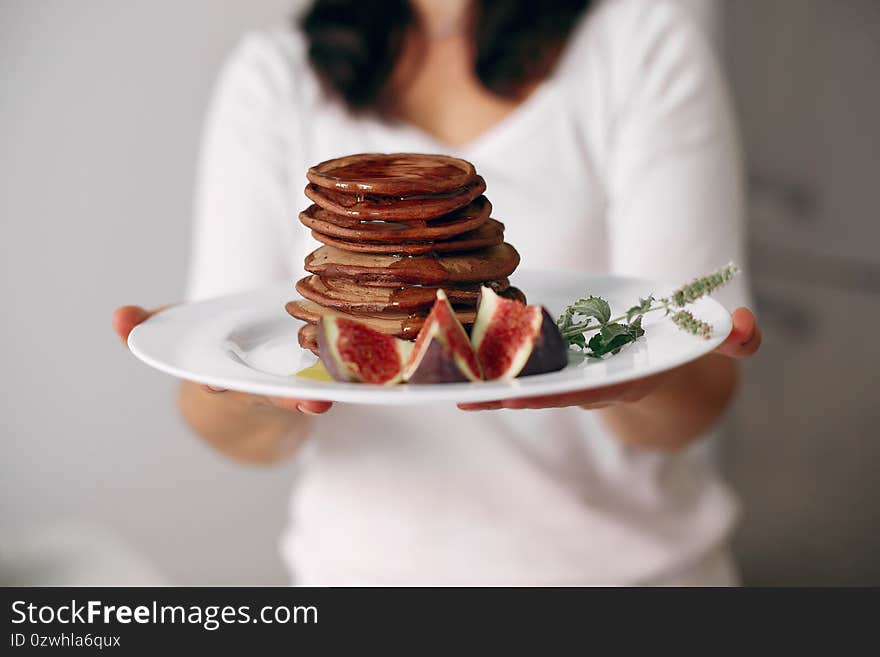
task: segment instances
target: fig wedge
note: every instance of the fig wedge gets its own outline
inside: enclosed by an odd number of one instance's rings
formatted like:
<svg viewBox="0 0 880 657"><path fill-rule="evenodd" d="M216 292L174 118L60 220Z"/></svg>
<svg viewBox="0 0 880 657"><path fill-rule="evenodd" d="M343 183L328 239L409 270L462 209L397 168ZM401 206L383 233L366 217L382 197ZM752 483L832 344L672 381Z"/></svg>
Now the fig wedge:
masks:
<svg viewBox="0 0 880 657"><path fill-rule="evenodd" d="M426 383L446 383L482 380L481 368L472 349L468 336L450 303L443 289L437 291L434 304L418 335L411 355L404 369L404 379L413 384Z"/></svg>
<svg viewBox="0 0 880 657"><path fill-rule="evenodd" d="M471 343L486 380L504 380L561 370L568 364L568 349L554 321L544 307L522 304L517 301L503 298L485 286L481 291L477 315L471 334Z"/></svg>
<svg viewBox="0 0 880 657"><path fill-rule="evenodd" d="M317 338L319 353L327 371L334 380L345 382L360 382L385 385L392 385L402 381L404 365L407 361L412 350L412 343L378 332L356 321L331 315L324 315L317 324Z"/></svg>

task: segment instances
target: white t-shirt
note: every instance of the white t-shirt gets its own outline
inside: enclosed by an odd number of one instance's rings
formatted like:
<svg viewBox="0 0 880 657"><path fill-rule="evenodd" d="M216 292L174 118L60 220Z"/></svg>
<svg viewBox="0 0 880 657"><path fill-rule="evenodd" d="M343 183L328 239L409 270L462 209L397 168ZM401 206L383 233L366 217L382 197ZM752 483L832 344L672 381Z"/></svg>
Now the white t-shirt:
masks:
<svg viewBox="0 0 880 657"><path fill-rule="evenodd" d="M592 10L577 27L555 74L505 120L466 146L451 148L414 127L349 116L340 104L323 96L307 62L303 36L284 28L249 35L225 64L207 117L198 187L189 298L219 295L303 276L303 257L317 246L295 215L309 204L303 193L307 167L328 158L356 152L441 152L468 158L486 179L495 217L505 223L507 240L521 252L523 267L618 273L683 282L733 260L743 265L742 195L737 145L728 100L713 55L697 27L675 4L661 0L608 0ZM465 413L448 404L403 409L338 404L315 423L314 433L298 455L302 468L281 550L300 584L628 584L665 576L703 558L724 545L736 514L736 502L712 465L707 440L676 454L623 445L605 429L596 413L575 409ZM729 307L745 302L744 276L718 296Z"/></svg>

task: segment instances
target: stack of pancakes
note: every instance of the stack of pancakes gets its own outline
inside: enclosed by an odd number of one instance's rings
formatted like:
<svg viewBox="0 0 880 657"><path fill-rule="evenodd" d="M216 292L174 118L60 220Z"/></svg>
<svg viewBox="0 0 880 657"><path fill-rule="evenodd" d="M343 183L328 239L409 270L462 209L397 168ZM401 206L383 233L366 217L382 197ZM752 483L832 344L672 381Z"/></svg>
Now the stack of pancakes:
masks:
<svg viewBox="0 0 880 657"><path fill-rule="evenodd" d="M492 206L483 194L487 185L469 162L447 156L412 154L358 154L324 162L309 169L305 195L314 203L299 215L301 221L323 245L305 258L305 269L311 274L298 281L295 287L304 299L287 303L288 313L308 323L299 332L300 345L317 353L316 324L322 315L329 314L351 318L384 333L414 340L435 299L438 287L444 289L461 322L467 326L474 322L479 289L485 284L506 297L526 301L520 291L509 285L508 277L520 263L517 251L504 241L504 225L490 217Z"/></svg>

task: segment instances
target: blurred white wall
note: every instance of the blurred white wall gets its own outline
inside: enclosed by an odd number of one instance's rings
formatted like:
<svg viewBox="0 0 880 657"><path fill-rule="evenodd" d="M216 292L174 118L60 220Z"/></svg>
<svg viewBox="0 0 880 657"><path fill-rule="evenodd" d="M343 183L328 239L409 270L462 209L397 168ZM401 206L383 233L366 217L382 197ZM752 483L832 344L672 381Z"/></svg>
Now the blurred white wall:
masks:
<svg viewBox="0 0 880 657"><path fill-rule="evenodd" d="M113 307L126 303L157 305L179 299L184 278L192 182L200 122L212 81L223 55L247 28L283 19L294 3L289 0L255 0L219 3L206 0L100 2L96 0L3 0L0 9L0 212L3 222L0 288L3 297L0 479L0 532L13 541L33 524L62 522L69 527L80 521L95 525L134 547L173 583L282 583L286 579L276 554L275 538L283 522L294 466L268 470L247 468L225 461L189 435L175 415L173 380L134 361L113 337L109 321ZM713 0L687 0L711 25Z"/></svg>
<svg viewBox="0 0 880 657"><path fill-rule="evenodd" d="M778 0L738 0L725 3L722 17L728 69L744 145L749 183L750 268L754 295L765 338L760 356L745 364L744 385L722 448L726 475L740 493L744 512L734 545L746 582L762 585L867 585L880 583L880 454L877 373L880 349L872 328L880 323L880 224L877 220L877 190L880 167L880 84L880 1Z"/></svg>
<svg viewBox="0 0 880 657"><path fill-rule="evenodd" d="M186 583L282 583L286 579L276 554L275 539L284 517L292 473L290 467L268 470L245 468L223 460L193 438L180 423L173 408L174 381L137 363L112 336L109 320L112 309L122 303L159 304L180 299L185 269L194 163L201 119L215 73L224 54L248 27L283 19L291 5L290 0L255 0L219 3L208 0L94 1L4 0L0 4L0 215L3 227L0 284L3 299L0 488L0 532L14 535L33 523L80 519L112 531L154 563L171 581Z"/></svg>

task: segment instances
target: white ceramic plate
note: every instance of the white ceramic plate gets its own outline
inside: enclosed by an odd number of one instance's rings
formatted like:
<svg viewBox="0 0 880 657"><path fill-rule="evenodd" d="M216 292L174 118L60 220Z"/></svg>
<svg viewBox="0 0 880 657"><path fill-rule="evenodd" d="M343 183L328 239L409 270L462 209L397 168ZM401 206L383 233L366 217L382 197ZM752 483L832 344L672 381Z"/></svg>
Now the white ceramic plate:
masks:
<svg viewBox="0 0 880 657"><path fill-rule="evenodd" d="M174 307L137 326L129 336L128 345L137 358L162 371L177 377L232 390L276 396L355 403L396 405L432 402L473 402L558 393L591 388L632 380L679 366L714 350L732 329L730 315L718 302L705 297L692 306L695 314L713 326L713 336L707 340L682 332L658 311L644 316L645 336L616 354L601 359L584 359L579 350L571 349L569 366L558 372L521 378L512 381L388 386L314 381L294 374L315 362L315 356L298 346L297 331L302 323L286 314L284 303L297 296L292 284L279 284L265 289ZM640 296L668 294L674 286L636 279L549 271L520 271L512 281L525 292L530 302L544 304L555 318L573 300L591 294L607 298L615 316L638 301Z"/></svg>

